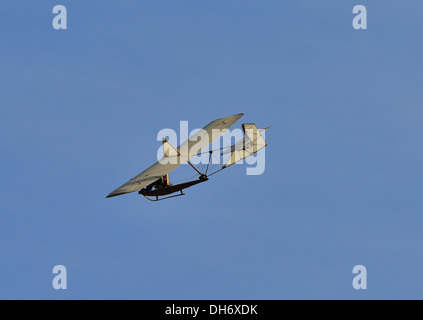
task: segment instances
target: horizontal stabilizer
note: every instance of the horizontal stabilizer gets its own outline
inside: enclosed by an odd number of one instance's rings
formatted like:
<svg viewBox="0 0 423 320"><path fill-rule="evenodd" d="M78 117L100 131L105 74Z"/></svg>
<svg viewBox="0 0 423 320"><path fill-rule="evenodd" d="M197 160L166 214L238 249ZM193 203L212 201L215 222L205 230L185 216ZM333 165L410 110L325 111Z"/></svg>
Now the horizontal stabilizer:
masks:
<svg viewBox="0 0 423 320"><path fill-rule="evenodd" d="M245 137L237 142L232 146L223 152L222 154L233 152L224 167L227 167L252 155L267 146L267 144L262 134L263 132L272 127L268 127L264 129L258 129L254 123L249 123L247 124L242 124L243 129Z"/></svg>

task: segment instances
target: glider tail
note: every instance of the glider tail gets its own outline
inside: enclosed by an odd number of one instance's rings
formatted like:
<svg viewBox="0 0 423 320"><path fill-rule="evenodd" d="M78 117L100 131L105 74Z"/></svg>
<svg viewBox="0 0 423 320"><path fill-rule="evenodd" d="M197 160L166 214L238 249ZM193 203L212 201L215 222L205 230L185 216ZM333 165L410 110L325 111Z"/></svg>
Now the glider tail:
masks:
<svg viewBox="0 0 423 320"><path fill-rule="evenodd" d="M267 144L262 134L265 131L272 127L267 127L263 129L258 129L255 123L246 123L241 125L244 132L245 138L237 142L229 148L223 154L227 153L232 152L231 156L227 162L224 167L228 167L256 153L267 146Z"/></svg>

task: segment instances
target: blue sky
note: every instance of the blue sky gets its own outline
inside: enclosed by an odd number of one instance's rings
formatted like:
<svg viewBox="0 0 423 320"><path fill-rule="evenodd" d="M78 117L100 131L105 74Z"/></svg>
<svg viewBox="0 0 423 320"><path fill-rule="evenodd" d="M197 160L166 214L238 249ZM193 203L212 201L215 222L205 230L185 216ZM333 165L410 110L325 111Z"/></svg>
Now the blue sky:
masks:
<svg viewBox="0 0 423 320"><path fill-rule="evenodd" d="M222 1L19 1L2 1L0 13L0 88L1 182L0 249L0 298L49 299L384 299L423 298L422 174L423 24L421 17L423 2L414 0L399 5L397 1ZM255 122L261 127L273 125L267 135L266 172L259 176L246 176L244 167L236 166L206 183L188 190L187 196L152 204L136 194L106 199L108 193L156 161L157 133L161 128L179 129L179 120L188 120L195 129L214 119L242 112L246 114L241 122ZM53 265L64 264L68 271L68 291L56 291L51 286ZM357 291L352 288L352 268L359 263L368 269L368 291ZM352 7L363 3L368 9L368 31L352 29ZM68 9L68 30L54 31L52 8L59 3Z"/></svg>

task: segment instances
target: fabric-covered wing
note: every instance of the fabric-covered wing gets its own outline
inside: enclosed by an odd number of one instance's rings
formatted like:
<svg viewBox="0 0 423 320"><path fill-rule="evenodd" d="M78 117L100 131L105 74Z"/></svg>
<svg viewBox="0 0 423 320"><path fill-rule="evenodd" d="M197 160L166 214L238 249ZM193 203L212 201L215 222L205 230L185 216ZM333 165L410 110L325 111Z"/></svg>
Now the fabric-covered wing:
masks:
<svg viewBox="0 0 423 320"><path fill-rule="evenodd" d="M213 121L191 137L177 148L177 149L180 154L177 156L168 156L164 155L162 159L109 194L107 198L138 191L156 181L164 175L170 172L189 160L191 156L195 155L218 138L244 115L242 114L239 114L222 118Z"/></svg>
<svg viewBox="0 0 423 320"><path fill-rule="evenodd" d="M218 119L213 121L199 131L178 147L178 149L182 155L190 157L194 156L211 143L222 135L240 119L244 114L240 113L235 115Z"/></svg>
<svg viewBox="0 0 423 320"><path fill-rule="evenodd" d="M150 167L117 189L110 193L107 197L108 198L120 195L137 191L147 186L156 181L164 175L177 168L182 162L178 161L175 163L170 163L164 164L159 161L154 164Z"/></svg>

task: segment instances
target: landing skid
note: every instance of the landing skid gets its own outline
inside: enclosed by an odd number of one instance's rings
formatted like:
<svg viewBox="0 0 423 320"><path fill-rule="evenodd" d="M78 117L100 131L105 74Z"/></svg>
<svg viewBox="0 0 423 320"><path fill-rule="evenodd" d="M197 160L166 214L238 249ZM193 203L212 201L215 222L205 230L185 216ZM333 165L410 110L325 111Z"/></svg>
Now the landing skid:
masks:
<svg viewBox="0 0 423 320"><path fill-rule="evenodd" d="M157 199L152 199L145 195L143 195L144 197L150 201L154 202L168 199L181 196L185 195L182 190L180 192L182 193L175 195L162 198L159 199L159 196L154 197Z"/></svg>
<svg viewBox="0 0 423 320"><path fill-rule="evenodd" d="M205 173L200 172L188 159L187 163L200 175L199 179L178 184L172 185L169 183L168 174L157 180L145 188L138 191L138 193L144 196L148 200L154 202L168 199L185 195L182 190L206 181L208 180L207 174L212 154L212 151L210 151L209 160ZM180 191L180 194L169 196L166 195L172 194ZM221 169L209 175L212 175L224 169L224 166ZM164 198L158 198L162 196Z"/></svg>

